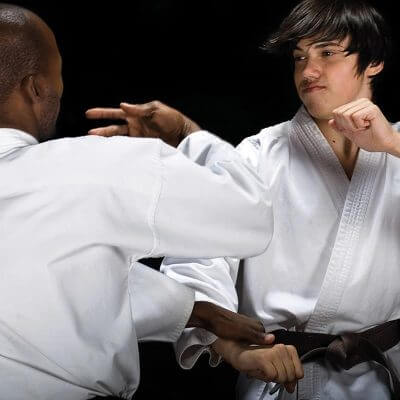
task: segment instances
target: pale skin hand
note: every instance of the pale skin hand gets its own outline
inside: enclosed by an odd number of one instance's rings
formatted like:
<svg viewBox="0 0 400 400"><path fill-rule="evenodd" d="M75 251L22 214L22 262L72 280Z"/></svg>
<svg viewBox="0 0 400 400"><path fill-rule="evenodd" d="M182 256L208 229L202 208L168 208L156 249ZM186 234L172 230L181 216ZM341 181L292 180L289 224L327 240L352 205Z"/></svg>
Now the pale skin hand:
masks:
<svg viewBox="0 0 400 400"><path fill-rule="evenodd" d="M183 114L176 110L158 101L154 101L146 104L135 104L121 103L119 108L94 108L86 111L86 117L90 119L108 119L123 120L127 123L120 125L111 125L104 127L92 129L88 132L89 134L109 137L111 136L122 135L136 137L143 137L158 138L175 147L188 135L201 129L198 125Z"/></svg>
<svg viewBox="0 0 400 400"><path fill-rule="evenodd" d="M288 392L293 393L298 380L303 378L304 374L302 365L294 346L281 344L262 346L251 346L243 343L221 339L217 339L212 345L214 350L236 369L247 374L250 377L268 382L273 382L282 383Z"/></svg>
<svg viewBox="0 0 400 400"><path fill-rule="evenodd" d="M386 152L398 157L400 157L400 134L396 132L377 106L368 99L364 98L349 103L333 110L333 118L328 122L335 130L341 133L362 149L372 152Z"/></svg>

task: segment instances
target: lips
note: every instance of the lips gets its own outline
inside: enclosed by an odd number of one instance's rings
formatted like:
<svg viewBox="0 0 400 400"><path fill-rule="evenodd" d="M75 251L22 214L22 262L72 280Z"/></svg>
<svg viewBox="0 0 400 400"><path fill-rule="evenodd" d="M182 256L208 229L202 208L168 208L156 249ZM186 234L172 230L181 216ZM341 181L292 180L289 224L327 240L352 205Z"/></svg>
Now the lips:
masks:
<svg viewBox="0 0 400 400"><path fill-rule="evenodd" d="M303 93L310 93L318 91L325 89L325 86L317 85L312 85L302 89Z"/></svg>

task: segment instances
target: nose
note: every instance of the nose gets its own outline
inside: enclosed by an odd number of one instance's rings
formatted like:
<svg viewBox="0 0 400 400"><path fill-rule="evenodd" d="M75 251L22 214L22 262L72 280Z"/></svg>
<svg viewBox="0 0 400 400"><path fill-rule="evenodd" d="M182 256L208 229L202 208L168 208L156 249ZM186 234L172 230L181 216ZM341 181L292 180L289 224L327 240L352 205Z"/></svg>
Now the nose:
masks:
<svg viewBox="0 0 400 400"><path fill-rule="evenodd" d="M319 78L321 76L322 68L320 64L316 59L309 57L306 61L302 73L304 79L309 80L315 80Z"/></svg>

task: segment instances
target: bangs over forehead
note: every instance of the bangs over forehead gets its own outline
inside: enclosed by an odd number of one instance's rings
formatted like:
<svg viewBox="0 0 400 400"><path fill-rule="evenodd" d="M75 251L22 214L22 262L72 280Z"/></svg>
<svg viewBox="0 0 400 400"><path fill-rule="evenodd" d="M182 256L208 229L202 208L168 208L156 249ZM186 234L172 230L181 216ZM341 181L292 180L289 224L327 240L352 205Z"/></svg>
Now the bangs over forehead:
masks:
<svg viewBox="0 0 400 400"><path fill-rule="evenodd" d="M290 54L301 39L312 39L311 44L322 42L342 41L349 36L349 41L346 51L350 54L359 53L359 66L361 73L370 64L378 64L386 59L390 46L390 35L383 17L369 4L361 0L304 0L297 5L283 21L278 30L269 37L262 47L269 52Z"/></svg>

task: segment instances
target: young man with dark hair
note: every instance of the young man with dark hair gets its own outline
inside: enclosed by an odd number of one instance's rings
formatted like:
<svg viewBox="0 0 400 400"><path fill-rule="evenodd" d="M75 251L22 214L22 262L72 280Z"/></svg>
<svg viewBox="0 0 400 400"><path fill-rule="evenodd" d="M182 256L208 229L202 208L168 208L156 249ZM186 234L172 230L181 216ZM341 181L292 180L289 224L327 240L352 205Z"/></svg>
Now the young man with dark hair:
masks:
<svg viewBox="0 0 400 400"><path fill-rule="evenodd" d="M390 43L384 20L374 8L361 0L305 0L295 7L266 45L268 49L288 52L294 59L294 79L297 91L303 105L292 120L263 130L258 135L245 139L239 147L240 152L258 171L271 193L274 210L274 230L271 242L263 254L240 263L238 259L222 258L211 260L166 258L162 268L167 275L195 289L197 300L208 300L233 310L239 310L262 320L267 331L276 331L277 343L294 344L305 363L305 377L298 385L296 395L280 391L279 398L360 400L399 398L399 382L396 371L400 366L400 332L398 320L400 316L400 248L399 243L400 211L400 144L399 125L391 125L373 101L373 82L383 69ZM233 350L242 345L218 339L197 329L185 330L177 345L178 360L184 368L191 368L202 352L210 352L212 362L218 362L215 352L243 372L239 378L238 395L240 399L274 399L273 386L256 367L242 363Z"/></svg>

